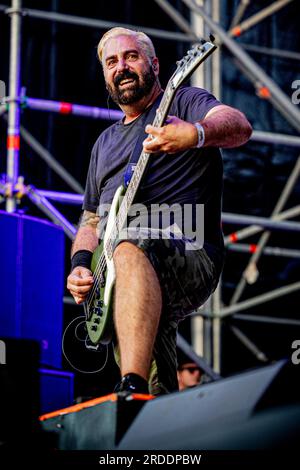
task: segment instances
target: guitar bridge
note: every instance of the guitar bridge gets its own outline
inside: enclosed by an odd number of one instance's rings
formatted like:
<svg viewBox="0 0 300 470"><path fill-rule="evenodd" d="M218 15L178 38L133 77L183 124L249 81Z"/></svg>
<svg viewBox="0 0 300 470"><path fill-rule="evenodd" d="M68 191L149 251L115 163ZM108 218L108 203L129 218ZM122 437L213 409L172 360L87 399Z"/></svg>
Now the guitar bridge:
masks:
<svg viewBox="0 0 300 470"><path fill-rule="evenodd" d="M93 344L88 336L87 337L85 343L86 348L93 351L98 351L101 345L99 344L101 343L94 345L96 344Z"/></svg>

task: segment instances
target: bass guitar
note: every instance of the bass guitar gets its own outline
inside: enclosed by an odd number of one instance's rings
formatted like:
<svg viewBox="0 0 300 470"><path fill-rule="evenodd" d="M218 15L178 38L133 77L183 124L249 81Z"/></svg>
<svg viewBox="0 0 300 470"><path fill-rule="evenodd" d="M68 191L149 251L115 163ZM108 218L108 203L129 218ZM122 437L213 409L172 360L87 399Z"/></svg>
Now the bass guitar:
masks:
<svg viewBox="0 0 300 470"><path fill-rule="evenodd" d="M94 279L94 283L84 304L87 331L91 345L107 344L111 341L113 332L113 307L112 302L115 279L115 271L113 259L113 243L117 236L127 220L127 216L149 161L150 154L142 151L127 189L120 185L114 196L108 218L104 238L93 254L91 265ZM191 75L195 70L216 48L211 35L209 40L198 43L177 63L177 67L169 81L162 97L152 126L162 127L168 115L169 110L177 90Z"/></svg>

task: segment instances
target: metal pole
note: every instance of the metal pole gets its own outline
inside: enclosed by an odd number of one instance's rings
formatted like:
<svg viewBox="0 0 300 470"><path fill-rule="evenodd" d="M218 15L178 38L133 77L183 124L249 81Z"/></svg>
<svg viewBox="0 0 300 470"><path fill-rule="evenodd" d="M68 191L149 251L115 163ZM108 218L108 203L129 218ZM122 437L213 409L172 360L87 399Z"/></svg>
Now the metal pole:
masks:
<svg viewBox="0 0 300 470"><path fill-rule="evenodd" d="M155 1L169 16L177 25L181 30L185 32L190 39L190 41L198 41L199 36L193 30L190 25L188 21L172 6L165 0L155 0Z"/></svg>
<svg viewBox="0 0 300 470"><path fill-rule="evenodd" d="M264 248L263 249L263 254L265 255L285 257L289 257L299 259L300 257L300 250L296 250L276 247L266 247ZM226 247L231 251L242 252L247 253L251 253L255 252L257 248L257 244L243 244L237 243L239 244L230 244Z"/></svg>
<svg viewBox="0 0 300 470"><path fill-rule="evenodd" d="M59 102L51 100L38 99L29 97L27 97L23 100L22 104L25 108L46 111L54 112L66 115L68 114L77 115L98 119L102 119L114 121L121 119L124 115L120 110L109 110L105 108L95 107L65 102ZM300 147L300 137L291 135L254 130L249 140L266 143L286 145L296 147ZM212 78L212 82L208 87L217 97L221 97L221 90L219 84L219 70L218 63L214 64L213 59L218 56L219 50L212 56L212 60L203 64L205 65L212 63L213 67ZM9 103L6 105L0 105L0 116L6 112L9 105ZM198 68L192 78L199 75L199 73L202 69ZM206 87L204 83L198 86Z"/></svg>
<svg viewBox="0 0 300 470"><path fill-rule="evenodd" d="M9 81L9 88L10 104L8 112L8 124L7 147L7 177L13 188L17 181L19 168L20 129L20 105L19 101L20 89L21 48L21 0L12 0L11 8L7 10L7 14L9 14L11 19L10 48ZM7 199L6 204L6 210L14 213L16 206L12 191L11 194Z"/></svg>
<svg viewBox="0 0 300 470"><path fill-rule="evenodd" d="M212 320L208 318L205 325L202 315L196 317L192 317L190 321L191 333L191 339L192 347L198 355L203 356L207 363L212 367L212 356L211 333L212 329L210 324ZM211 75L210 71L211 61L205 61L193 74L191 78L191 85L195 87L208 88L210 91L212 86L211 79ZM205 25L202 19L198 15L192 14L190 19L191 23L190 24L174 11L178 24L179 22L183 31L188 32L191 27L195 38L199 37L205 37L206 33L205 29ZM168 8L169 6L159 0L155 2L172 17L173 11ZM207 0L199 0L204 7L207 8ZM209 308L211 303L210 298L205 304L204 308Z"/></svg>
<svg viewBox="0 0 300 470"><path fill-rule="evenodd" d="M210 304L208 306L209 310L211 313L211 315L203 316L200 317L203 318L203 355L208 364L212 367L213 367L213 355L212 338L213 334L212 317L212 295L209 300L210 300ZM191 319L192 321L193 319L193 315Z"/></svg>
<svg viewBox="0 0 300 470"><path fill-rule="evenodd" d="M26 9L22 10L26 16L40 19L48 21L53 21L82 26L91 27L97 29L102 29L106 30L118 26L128 28L134 28L144 32L150 36L157 37L164 39L172 40L189 42L194 39L190 36L172 31L166 31L161 29L149 28L142 26L135 25L96 19L77 16L33 9ZM5 10L7 6L0 4L0 10Z"/></svg>
<svg viewBox="0 0 300 470"><path fill-rule="evenodd" d="M259 131L253 131L252 136L251 134L250 140L266 143L274 144L279 144L296 147L300 147L300 137L296 136L282 134L269 132Z"/></svg>
<svg viewBox="0 0 300 470"><path fill-rule="evenodd" d="M262 294L251 299L246 300L224 308L221 311L219 316L224 317L243 310L251 308L257 305L261 304L279 297L296 291L300 289L300 281L292 284L278 288L269 292Z"/></svg>
<svg viewBox="0 0 300 470"><path fill-rule="evenodd" d="M31 186L28 186L26 193L29 199L47 215L53 222L62 227L66 235L72 240L74 239L77 231L75 227L50 203L46 198L39 194L38 190Z"/></svg>
<svg viewBox="0 0 300 470"><path fill-rule="evenodd" d="M246 50L252 51L256 53L261 54L269 55L286 59L296 60L299 61L300 59L300 54L297 52L282 50L275 48L269 48L261 46L257 46L248 44L247 43L239 42L240 45Z"/></svg>
<svg viewBox="0 0 300 470"><path fill-rule="evenodd" d="M230 243L234 243L238 241L253 235L262 231L263 231L263 228L256 225L251 226L225 236L224 240L225 246ZM272 220L280 221L298 216L300 213L300 205L294 207L280 213L272 218ZM224 212L224 218L226 215Z"/></svg>
<svg viewBox="0 0 300 470"><path fill-rule="evenodd" d="M255 343L251 340L238 328L234 326L230 326L232 327L230 328L233 333L240 341L256 358L257 359L262 362L268 362L269 360L265 353L259 349Z"/></svg>
<svg viewBox="0 0 300 470"><path fill-rule="evenodd" d="M294 0L278 0L263 9L257 13L248 18L244 21L233 28L229 30L229 36L239 36L250 28L266 18L270 15L273 14L283 7Z"/></svg>
<svg viewBox="0 0 300 470"><path fill-rule="evenodd" d="M64 115L69 114L78 115L92 118L96 119L117 120L121 119L124 115L123 111L115 110L109 110L104 108L75 104L67 102L61 102L50 100L38 99L34 98L26 97L22 103L28 108L37 110L54 112L59 113Z"/></svg>
<svg viewBox="0 0 300 470"><path fill-rule="evenodd" d="M231 305L237 302L241 296L247 283L249 282L249 271L253 272L255 269L258 276L257 263L264 247L267 243L270 237L271 233L269 232L264 232L260 238L257 244L257 249L252 255L244 271L243 276L240 280L232 297L230 304ZM300 157L298 157L297 161L293 170L290 175L286 184L282 192L272 213L272 217L278 214L282 209L289 197L298 179L300 172ZM254 279L257 277L255 275Z"/></svg>
<svg viewBox="0 0 300 470"><path fill-rule="evenodd" d="M250 0L241 0L239 4L235 15L230 26L230 29L232 29L241 19L244 14L246 9L250 2Z"/></svg>
<svg viewBox="0 0 300 470"><path fill-rule="evenodd" d="M212 320L212 335L211 339L212 345L212 360L213 368L215 372L221 373L222 369L222 320L218 315L222 306L221 290L222 276L215 291L212 295L211 305L214 313L214 317ZM222 48L218 48L216 53L208 63L210 66L211 91L220 101L222 97L222 89L221 85L222 81L221 64L221 58ZM209 14L216 23L220 23L220 0L214 0L207 3L212 5L211 13L207 7L205 13ZM205 37L209 37L209 27L205 22Z"/></svg>
<svg viewBox="0 0 300 470"><path fill-rule="evenodd" d="M222 213L222 222L225 223L244 225L257 225L266 228L270 230L275 230L292 231L296 232L300 231L300 223L296 222L292 222L278 221L262 217L251 216L239 214L227 213Z"/></svg>
<svg viewBox="0 0 300 470"><path fill-rule="evenodd" d="M205 13L203 9L196 5L193 0L182 0L191 10L196 12L202 16L204 20L215 34L217 34L222 43L228 48L246 70L248 75L259 90L263 89L267 91L267 97L272 104L283 114L293 127L300 131L300 111L291 102L290 98L286 96L278 86L263 70L233 39L229 37L225 30L216 23Z"/></svg>
<svg viewBox="0 0 300 470"><path fill-rule="evenodd" d="M120 119L124 116L122 112L117 110L108 110L104 108L94 107L69 103L58 102L31 98L26 98L26 107L29 109L34 109L42 111L46 111L55 112L66 115L67 114L78 115L96 119L101 119L115 121ZM250 140L265 143L278 144L300 148L300 137L284 134L260 131L253 131ZM218 97L220 97L221 91L217 92L216 84L217 80L213 73L213 81L212 86L208 88ZM5 105L0 107L0 116L8 110Z"/></svg>
<svg viewBox="0 0 300 470"><path fill-rule="evenodd" d="M199 315L199 316L191 318L190 331L191 329L191 342L192 346L196 353L202 356L206 360L208 364L211 364L209 359L210 358L206 356L204 346L204 330L203 317ZM209 301L207 301L202 307L206 309L204 310L209 310Z"/></svg>
<svg viewBox="0 0 300 470"><path fill-rule="evenodd" d="M199 87L209 89L207 90L212 90L211 70L211 60L209 61L205 61L202 66L197 68L191 77L191 85L195 87ZM191 27L195 36L195 40L199 37L205 37L206 33L206 29L205 24L201 17L191 12L190 23L180 17L176 20L181 22L181 26L185 32ZM169 11L169 5L156 0L156 1L162 8L167 13L172 16L172 11ZM199 4L207 8L207 0L197 0ZM177 11L175 14L178 17ZM215 50L215 55L217 52Z"/></svg>
<svg viewBox="0 0 300 470"><path fill-rule="evenodd" d="M63 203L65 203L77 205L82 205L83 201L83 195L68 193L53 191L38 189L38 191L40 195L45 197L48 199L54 200Z"/></svg>
<svg viewBox="0 0 300 470"><path fill-rule="evenodd" d="M202 67L198 68L192 76L191 83L192 85L204 88L210 91L219 99L221 99L221 71L220 58L221 50L219 47L210 60L205 62ZM191 26L196 38L202 37L204 38L208 38L210 33L209 28L200 16L192 13L191 18L191 25L185 21L183 24L182 20L180 25L184 24L185 29L191 28ZM215 21L220 22L220 11L219 0L197 0L198 4L202 5L207 14L212 16ZM173 14L171 13L168 3L165 8L167 12ZM159 0L158 4L165 5L166 2ZM174 12L174 16L178 17L178 15Z"/></svg>
<svg viewBox="0 0 300 470"><path fill-rule="evenodd" d="M221 64L221 60L222 48L218 48L215 54L213 54L211 58L212 78L212 86L211 91L217 98L221 100L222 96L222 79ZM212 0L212 17L215 22L219 23L221 15L220 8L221 10L220 4L220 0ZM206 25L207 30L208 30L208 26ZM208 36L209 36L208 32L207 32Z"/></svg>
<svg viewBox="0 0 300 470"><path fill-rule="evenodd" d="M222 306L221 303L221 287L220 282L212 296L212 310L213 314L212 325L212 339L213 361L213 368L215 372L220 373L221 369L221 325L221 319L219 315Z"/></svg>
<svg viewBox="0 0 300 470"><path fill-rule="evenodd" d="M240 315L238 314L234 314L232 318L234 320L254 322L263 323L268 323L281 325L286 326L300 326L300 322L299 320L284 318L269 317L265 316L257 315L250 315L244 314Z"/></svg>
<svg viewBox="0 0 300 470"><path fill-rule="evenodd" d="M220 321L197 316L191 319L191 328L192 344L195 351L199 354L203 355L207 362L212 365L215 371L220 372L221 362L221 348ZM220 78L220 49L218 49L212 60L205 62L193 75L191 81L192 86L201 87L209 90L220 99L221 95ZM174 11L166 1L155 0L177 23L180 23L182 29L187 32L192 28L195 37L209 37L209 32L207 27L202 18L195 14L191 14L191 25ZM220 17L219 0L198 0L198 3L203 6L208 15L212 15L215 20L219 21ZM214 293L206 303L206 308L212 307L217 302L214 296L219 296L219 289L218 294Z"/></svg>

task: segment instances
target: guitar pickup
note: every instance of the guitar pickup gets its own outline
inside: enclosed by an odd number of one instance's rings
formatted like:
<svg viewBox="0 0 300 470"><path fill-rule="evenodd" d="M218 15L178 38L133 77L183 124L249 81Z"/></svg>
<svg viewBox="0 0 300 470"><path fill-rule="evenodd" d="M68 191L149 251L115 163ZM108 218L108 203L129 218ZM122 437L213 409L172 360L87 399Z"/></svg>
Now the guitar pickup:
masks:
<svg viewBox="0 0 300 470"><path fill-rule="evenodd" d="M95 295L96 299L100 299L100 289L98 286L95 291Z"/></svg>
<svg viewBox="0 0 300 470"><path fill-rule="evenodd" d="M99 281L100 283L100 287L103 288L105 287L105 279L104 274L101 274L100 277Z"/></svg>
<svg viewBox="0 0 300 470"><path fill-rule="evenodd" d="M99 316L102 316L103 312L101 308L99 307L95 307L95 309L94 313Z"/></svg>

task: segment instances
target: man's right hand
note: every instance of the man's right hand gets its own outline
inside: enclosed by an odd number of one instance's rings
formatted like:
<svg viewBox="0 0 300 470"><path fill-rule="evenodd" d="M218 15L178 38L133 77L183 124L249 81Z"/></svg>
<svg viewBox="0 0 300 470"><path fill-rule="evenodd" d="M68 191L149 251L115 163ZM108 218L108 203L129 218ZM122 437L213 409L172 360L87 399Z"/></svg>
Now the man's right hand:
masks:
<svg viewBox="0 0 300 470"><path fill-rule="evenodd" d="M70 274L67 279L67 287L74 298L77 304L80 304L84 302L92 286L94 281L93 279L92 272L88 269L84 267L76 266Z"/></svg>

